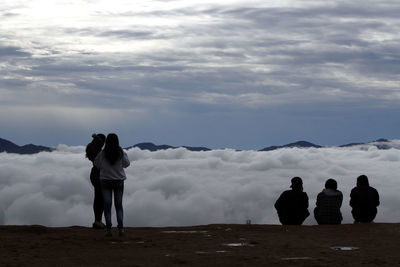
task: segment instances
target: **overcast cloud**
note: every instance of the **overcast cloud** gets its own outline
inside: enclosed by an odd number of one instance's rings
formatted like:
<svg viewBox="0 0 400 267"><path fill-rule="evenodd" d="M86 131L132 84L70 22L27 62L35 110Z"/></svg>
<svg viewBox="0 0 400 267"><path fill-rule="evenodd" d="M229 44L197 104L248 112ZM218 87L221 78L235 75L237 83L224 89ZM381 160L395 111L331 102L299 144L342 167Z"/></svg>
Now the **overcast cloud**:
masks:
<svg viewBox="0 0 400 267"><path fill-rule="evenodd" d="M374 1L196 1L93 1L73 0L69 1L19 0L0 2L0 123L5 126L0 131L0 136L20 144L33 143L55 146L60 143L84 144L93 131L118 132L127 146L144 140L175 145L201 145L213 147L254 148L305 139L323 144L339 144L355 141L370 141L381 137L398 138L399 127L400 73L399 17L400 3L392 0Z"/></svg>
<svg viewBox="0 0 400 267"><path fill-rule="evenodd" d="M192 225L222 223L245 223L248 218L255 224L278 224L278 219L273 205L281 192L288 189L292 176L301 176L304 181L304 188L310 199L310 213L314 209L316 196L322 190L327 179L332 177L338 181L338 188L344 195L342 210L344 219L343 223L353 223L348 203L350 191L355 185L356 179L360 174L366 174L370 179L370 184L379 191L381 199L376 222L400 222L398 183L398 176L400 172L400 141L396 140L391 143L395 148L388 150L378 150L373 146L363 146L351 148L294 149L283 149L269 152L218 150L203 152L191 152L183 148L153 152L145 151L135 148L127 151L132 164L126 171L127 175L124 195L125 225L130 226L147 226ZM92 210L93 189L89 180L90 162L84 158L83 147L70 147L63 145L53 152L44 152L34 155L21 155L0 153L0 224L39 224L49 226L91 225L93 219ZM316 224L315 219L311 216L306 220L306 224ZM112 219L115 225L115 214Z"/></svg>

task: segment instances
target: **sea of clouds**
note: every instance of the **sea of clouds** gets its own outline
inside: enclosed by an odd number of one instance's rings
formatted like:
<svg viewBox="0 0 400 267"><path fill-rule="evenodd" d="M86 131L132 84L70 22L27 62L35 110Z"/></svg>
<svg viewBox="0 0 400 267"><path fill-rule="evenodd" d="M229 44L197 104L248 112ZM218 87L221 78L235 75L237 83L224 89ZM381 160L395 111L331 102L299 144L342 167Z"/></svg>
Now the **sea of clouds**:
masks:
<svg viewBox="0 0 400 267"><path fill-rule="evenodd" d="M255 224L279 224L273 205L282 191L289 189L292 176L302 176L304 183L304 190L308 193L311 215L314 208L317 194L323 189L325 181L329 178L338 180L338 189L342 191L344 196L342 211L344 219L342 223L352 223L349 202L350 191L355 185L357 175L366 174L370 179L370 184L379 191L381 199L376 222L400 222L400 212L398 208L400 201L399 187L400 163L400 140L393 140L390 145L397 147L386 150L378 150L375 146L367 145L348 148L328 148L312 149L289 148L266 152L248 151L237 151L229 149L203 152L192 152L182 148L151 152L134 148L127 151L132 165L126 169L127 177L124 195L125 226L176 226L221 223L244 223L248 220ZM39 224L47 226L66 226L75 225L90 226L93 221L93 188L89 180L91 164L84 156L84 147L71 147L60 145L55 151L29 155L23 155L0 153L0 224L13 225ZM317 224L312 214L304 223ZM113 213L113 224L116 218Z"/></svg>

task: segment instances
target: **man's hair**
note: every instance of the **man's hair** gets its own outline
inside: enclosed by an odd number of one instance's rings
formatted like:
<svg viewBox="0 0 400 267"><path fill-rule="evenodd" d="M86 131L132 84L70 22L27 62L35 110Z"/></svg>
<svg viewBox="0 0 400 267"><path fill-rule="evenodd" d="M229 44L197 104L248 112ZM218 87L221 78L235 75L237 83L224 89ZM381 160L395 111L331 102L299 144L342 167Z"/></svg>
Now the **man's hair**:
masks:
<svg viewBox="0 0 400 267"><path fill-rule="evenodd" d="M105 137L104 134L100 134L93 134L92 137L93 138L91 142L86 147L86 151L85 149L86 155L86 156L89 160L94 161L94 160L99 152L100 152L103 146L105 141Z"/></svg>
<svg viewBox="0 0 400 267"><path fill-rule="evenodd" d="M357 185L362 186L369 186L369 184L368 177L365 175L360 175L357 179Z"/></svg>
<svg viewBox="0 0 400 267"><path fill-rule="evenodd" d="M335 180L331 178L327 180L325 184L325 188L328 189L338 190L337 189L337 184L336 180Z"/></svg>

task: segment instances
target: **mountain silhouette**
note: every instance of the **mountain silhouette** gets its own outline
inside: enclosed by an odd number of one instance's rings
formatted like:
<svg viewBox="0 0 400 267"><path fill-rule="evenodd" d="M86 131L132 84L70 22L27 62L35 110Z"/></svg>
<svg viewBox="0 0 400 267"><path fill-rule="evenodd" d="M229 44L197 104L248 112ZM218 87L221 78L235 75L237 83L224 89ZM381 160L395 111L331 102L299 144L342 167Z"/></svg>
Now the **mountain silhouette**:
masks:
<svg viewBox="0 0 400 267"><path fill-rule="evenodd" d="M279 149L284 148L291 148L295 147L300 148L308 148L312 147L316 148L320 148L323 146L317 145L316 145L312 143L305 141L299 141L292 143L281 146L272 146L264 148L258 151L270 151Z"/></svg>
<svg viewBox="0 0 400 267"><path fill-rule="evenodd" d="M47 147L43 146L39 146L31 144L28 144L23 146L19 146L15 144L10 141L0 138L0 152L14 153L21 154L33 154L38 153L44 151L51 151L54 149Z"/></svg>
<svg viewBox="0 0 400 267"><path fill-rule="evenodd" d="M54 149L49 147L30 144L19 146L15 144L10 141L0 138L0 153L2 152L22 154L33 154L38 153L44 151L53 151ZM364 143L355 142L339 146L340 147L349 147L356 146L369 145L374 146L381 150L389 149L393 147L399 149L399 147L395 145L391 144L389 140L381 138L375 141ZM285 145L279 146L272 146L266 147L257 151L270 151L279 149L284 148L322 148L323 146L318 145L305 141L296 141L298 142L290 143ZM142 142L124 149L128 149L136 147L142 150L147 150L152 152L160 150L174 149L179 148L174 146L166 145L156 145L150 142ZM213 149L205 147L179 146L191 151L209 151Z"/></svg>
<svg viewBox="0 0 400 267"><path fill-rule="evenodd" d="M139 148L142 150L148 150L153 152L159 150L174 149L179 147L175 147L167 145L156 145L152 143L148 142L144 142L146 143L139 143L133 146L125 148L128 149L135 147ZM210 151L211 149L204 147L199 147L181 146L191 151Z"/></svg>
<svg viewBox="0 0 400 267"><path fill-rule="evenodd" d="M363 145L373 143L379 143L374 145L379 149L388 149L391 147L386 144L378 144L381 143L386 143L390 141L382 138L375 141L368 143L351 143L343 145L338 146L341 147L350 147L359 145Z"/></svg>

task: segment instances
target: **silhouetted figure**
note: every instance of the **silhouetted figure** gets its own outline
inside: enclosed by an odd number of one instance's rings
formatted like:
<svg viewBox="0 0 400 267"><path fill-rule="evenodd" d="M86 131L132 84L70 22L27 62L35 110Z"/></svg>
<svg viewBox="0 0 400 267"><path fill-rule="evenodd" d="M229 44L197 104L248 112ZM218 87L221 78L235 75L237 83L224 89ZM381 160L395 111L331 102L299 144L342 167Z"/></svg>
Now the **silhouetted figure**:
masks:
<svg viewBox="0 0 400 267"><path fill-rule="evenodd" d="M112 228L111 217L112 195L114 192L114 198L119 234L124 236L123 221L123 207L122 203L124 187L124 180L126 179L126 175L123 169L131 165L127 155L119 145L118 135L111 133L106 138L104 150L99 153L95 160L95 166L100 169L100 179L104 202L104 214L106 221L107 235L111 237L111 226Z"/></svg>
<svg viewBox="0 0 400 267"><path fill-rule="evenodd" d="M280 196L275 204L276 211L277 210L280 222L284 225L301 225L304 221L309 215L308 206L308 198L307 194L303 190L303 183L301 177L295 177L291 179L291 190L284 191Z"/></svg>
<svg viewBox="0 0 400 267"><path fill-rule="evenodd" d="M343 218L340 209L342 204L343 198L343 194L337 188L337 182L333 179L328 179L325 184L325 189L317 195L316 207L314 210L314 216L318 224L340 224Z"/></svg>
<svg viewBox="0 0 400 267"><path fill-rule="evenodd" d="M105 225L102 222L102 218L104 209L104 205L103 196L100 183L100 170L94 166L94 161L99 152L101 151L105 141L105 135L100 133L101 134L93 134L92 136L93 140L86 147L86 156L93 164L90 175L90 180L94 188L94 195L93 208L94 212L95 220L92 226L95 229L104 229Z"/></svg>
<svg viewBox="0 0 400 267"><path fill-rule="evenodd" d="M357 178L357 186L352 189L350 196L350 205L352 208L352 214L356 224L358 222L363 222L367 223L372 222L375 218L377 214L377 207L380 203L379 199L379 195L376 189L369 186L368 176L362 175Z"/></svg>

